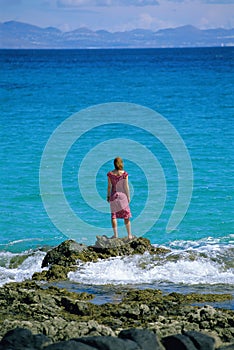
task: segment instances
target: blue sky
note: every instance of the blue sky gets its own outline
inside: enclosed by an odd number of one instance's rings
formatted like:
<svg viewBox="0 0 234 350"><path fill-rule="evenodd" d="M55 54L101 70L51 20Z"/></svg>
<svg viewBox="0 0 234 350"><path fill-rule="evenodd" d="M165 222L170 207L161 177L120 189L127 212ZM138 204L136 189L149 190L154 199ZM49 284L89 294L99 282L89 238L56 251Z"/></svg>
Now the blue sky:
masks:
<svg viewBox="0 0 234 350"><path fill-rule="evenodd" d="M111 31L118 31L131 30L137 28L141 28L154 30L190 24L202 29L221 27L226 28L234 28L234 0L128 0L0 0L0 21L3 22L10 20L15 20L34 24L42 27L53 26L65 31L72 30L81 27L87 27L94 30L101 29L105 29Z"/></svg>

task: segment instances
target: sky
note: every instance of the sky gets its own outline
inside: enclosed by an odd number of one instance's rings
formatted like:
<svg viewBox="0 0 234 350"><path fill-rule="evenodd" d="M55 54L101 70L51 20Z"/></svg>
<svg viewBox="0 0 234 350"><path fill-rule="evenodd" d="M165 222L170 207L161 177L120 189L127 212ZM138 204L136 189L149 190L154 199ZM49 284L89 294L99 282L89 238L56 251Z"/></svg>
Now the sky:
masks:
<svg viewBox="0 0 234 350"><path fill-rule="evenodd" d="M95 30L104 29L112 32L117 31L133 30L137 28L148 29L156 31L160 29L172 28L189 24L202 29L216 28L220 27L229 29L234 27L234 0L0 0L0 22L12 20L29 23L43 27L53 26L63 31L70 31L81 27L85 27Z"/></svg>

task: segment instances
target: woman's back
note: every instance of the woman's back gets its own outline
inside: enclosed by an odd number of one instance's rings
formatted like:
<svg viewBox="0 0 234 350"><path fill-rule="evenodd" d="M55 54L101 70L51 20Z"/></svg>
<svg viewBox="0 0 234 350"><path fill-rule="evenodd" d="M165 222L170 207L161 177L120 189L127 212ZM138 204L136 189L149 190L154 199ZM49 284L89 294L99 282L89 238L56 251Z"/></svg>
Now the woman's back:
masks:
<svg viewBox="0 0 234 350"><path fill-rule="evenodd" d="M108 178L109 176L112 185L111 194L113 194L117 192L122 192L126 194L126 187L125 185L128 174L126 171L122 170L121 172L119 171L112 171L108 173Z"/></svg>

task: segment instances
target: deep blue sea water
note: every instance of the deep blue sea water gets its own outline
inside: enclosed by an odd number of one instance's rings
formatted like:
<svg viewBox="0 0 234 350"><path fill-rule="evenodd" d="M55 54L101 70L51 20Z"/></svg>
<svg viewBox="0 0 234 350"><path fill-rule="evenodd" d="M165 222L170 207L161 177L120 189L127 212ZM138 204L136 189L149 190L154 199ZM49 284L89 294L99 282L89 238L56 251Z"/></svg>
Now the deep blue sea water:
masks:
<svg viewBox="0 0 234 350"><path fill-rule="evenodd" d="M159 264L147 257L105 262L95 266L85 265L83 271L69 276L73 281L91 284L121 283L158 285L167 283L171 286L199 286L223 285L223 291L233 288L234 281L233 264L233 119L234 113L233 98L234 48L224 48L89 50L0 50L1 145L0 202L1 208L0 249L0 278L3 283L12 280L21 280L40 270L40 262L44 255L37 249L45 245L55 245L68 238L51 221L44 208L39 185L39 173L42 155L49 138L58 126L73 114L95 105L107 103L131 103L149 108L159 113L175 128L183 140L190 155L193 168L193 193L188 211L174 232L166 233L166 227L177 196L178 180L176 166L167 149L155 137L133 127L122 124L100 127L90 131L74 143L64 160L62 179L66 200L76 215L88 224L108 230L110 226L109 214L90 207L82 197L77 176L80 165L89 152L104 141L125 137L147 147L155 156L163 169L167 186L165 204L158 220L144 235L153 243L170 247L178 259L167 259ZM131 156L124 160L133 195L131 203L133 219L138 218L137 235L141 235L147 223L141 216L147 201L148 189L146 170L150 170L144 158L139 152L139 166ZM103 155L94 150L91 158L93 166L84 169L88 182L94 180L97 191L104 202L106 194L106 172L112 168L112 162L104 157L99 170L94 167ZM18 269L8 269L10 257L35 249L35 254ZM83 231L81 226L79 240L89 244L95 242L95 235ZM148 263L148 269L141 271L141 258ZM87 198L92 199L93 190L86 186ZM118 149L113 140L111 148L114 158ZM136 123L144 117L136 115ZM151 215L155 214L152 206Z"/></svg>

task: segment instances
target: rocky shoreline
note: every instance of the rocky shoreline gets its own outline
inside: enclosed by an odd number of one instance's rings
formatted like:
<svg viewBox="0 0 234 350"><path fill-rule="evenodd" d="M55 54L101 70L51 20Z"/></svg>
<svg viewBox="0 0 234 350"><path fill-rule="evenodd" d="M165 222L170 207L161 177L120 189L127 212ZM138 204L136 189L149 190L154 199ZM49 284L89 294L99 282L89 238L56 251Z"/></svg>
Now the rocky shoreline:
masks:
<svg viewBox="0 0 234 350"><path fill-rule="evenodd" d="M150 350L157 349L198 349L202 350L215 349L234 349L234 324L233 311L214 308L205 304L212 301L228 300L233 297L228 294L200 294L192 293L184 295L177 293L164 294L159 290L124 290L121 294L121 302L98 305L92 303L93 295L86 293L74 293L50 284L54 281L66 280L68 272L79 268L79 262L95 261L111 257L146 253L153 254L159 259L169 251L165 249L153 247L147 239L140 238L129 241L122 239L110 240L105 237L98 237L96 244L88 247L70 240L64 242L47 253L42 264L47 270L34 274L33 280L17 283L9 283L0 288L0 338L0 350L20 349L34 350L39 349L85 349L89 350L94 349L136 349ZM197 302L202 302L204 306L192 306Z"/></svg>

